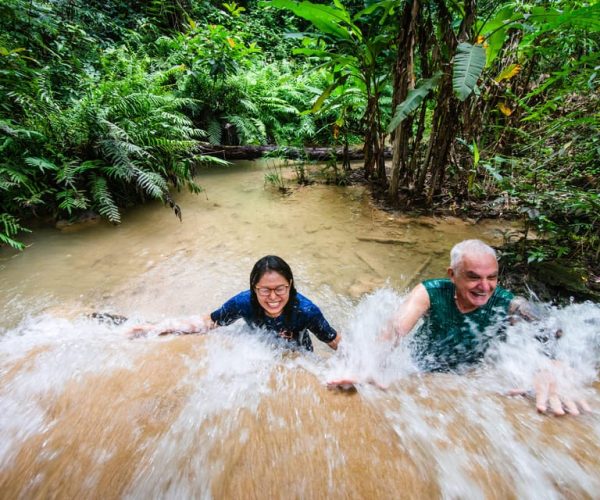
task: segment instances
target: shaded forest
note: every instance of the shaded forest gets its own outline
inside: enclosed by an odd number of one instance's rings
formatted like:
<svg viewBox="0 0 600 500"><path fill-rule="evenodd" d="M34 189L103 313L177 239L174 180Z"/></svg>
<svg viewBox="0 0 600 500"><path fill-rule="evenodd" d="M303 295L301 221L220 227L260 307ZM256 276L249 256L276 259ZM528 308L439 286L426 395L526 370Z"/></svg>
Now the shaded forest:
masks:
<svg viewBox="0 0 600 500"><path fill-rule="evenodd" d="M600 287L600 223L599 54L600 8L597 2L565 1L526 2L389 0L361 2L253 1L224 3L184 0L109 2L74 0L38 1L5 0L0 6L0 243L23 250L21 235L35 218L50 220L75 218L91 211L119 224L123 208L152 199L160 200L182 217L176 198L179 189L201 192L201 178L194 176L198 165L225 166L221 146L271 146L283 156L287 148L329 147L338 152L328 160L330 182L349 182L348 150L362 149L363 164L360 174L386 206L402 210L444 211L460 215L520 217L525 231L506 235L505 254L516 264L565 261L585 268L588 288Z"/></svg>

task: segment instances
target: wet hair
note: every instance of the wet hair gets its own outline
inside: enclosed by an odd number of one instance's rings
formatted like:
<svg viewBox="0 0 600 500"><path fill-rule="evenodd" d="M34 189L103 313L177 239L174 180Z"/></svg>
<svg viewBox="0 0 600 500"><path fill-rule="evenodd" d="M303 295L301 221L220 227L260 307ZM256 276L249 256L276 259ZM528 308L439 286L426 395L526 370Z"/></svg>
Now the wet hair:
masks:
<svg viewBox="0 0 600 500"><path fill-rule="evenodd" d="M469 239L458 243L451 249L450 256L450 266L456 273L466 254L485 255L489 255L493 257L497 260L497 256L494 249L480 240L476 239Z"/></svg>
<svg viewBox="0 0 600 500"><path fill-rule="evenodd" d="M287 323L291 316L294 304L296 303L297 292L295 288L292 270L288 264L280 257L272 255L267 255L256 262L250 274L250 281L251 303L255 317L260 318L264 317L265 313L258 300L256 290L256 285L266 272L276 272L285 278L290 283L289 295L289 299L283 310L284 319Z"/></svg>

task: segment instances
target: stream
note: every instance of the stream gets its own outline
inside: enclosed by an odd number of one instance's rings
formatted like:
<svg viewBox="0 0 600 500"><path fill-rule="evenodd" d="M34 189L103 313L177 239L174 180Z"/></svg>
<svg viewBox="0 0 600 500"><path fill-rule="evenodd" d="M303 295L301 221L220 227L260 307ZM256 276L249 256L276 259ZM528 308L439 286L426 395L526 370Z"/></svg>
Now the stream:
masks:
<svg viewBox="0 0 600 500"><path fill-rule="evenodd" d="M0 248L0 498L442 498L600 498L600 387L597 368L600 350L600 305L589 302L558 308L545 304L544 328L562 328L564 334L557 346L557 357L574 369L568 390L588 400L592 413L558 418L536 413L533 397L507 397L509 389L528 386L535 371L547 363L534 338L541 325L521 323L508 328L506 342L494 346L482 364L467 374L417 372L407 346L400 344L384 364L378 337L409 289L421 280L445 275L451 246L465 238L478 238L497 246L504 232L516 229L504 221L469 222L449 217L411 217L379 210L364 186L295 185L286 196L264 182L264 173L273 167L267 160L202 170L198 178L205 191L198 196L183 192L173 194L183 211L182 223L159 202L129 209L118 227L104 222L63 228L40 228L25 236L26 252ZM200 335L129 338L126 332L134 323L209 313L247 285L253 263L266 254L280 255L292 266L297 290L318 305L334 328L344 334L343 349L335 353L314 338L315 353L292 352L275 345L240 322ZM344 375L381 381L385 388L363 382L353 391L329 390L324 382ZM130 317L124 325L89 318L94 311Z"/></svg>

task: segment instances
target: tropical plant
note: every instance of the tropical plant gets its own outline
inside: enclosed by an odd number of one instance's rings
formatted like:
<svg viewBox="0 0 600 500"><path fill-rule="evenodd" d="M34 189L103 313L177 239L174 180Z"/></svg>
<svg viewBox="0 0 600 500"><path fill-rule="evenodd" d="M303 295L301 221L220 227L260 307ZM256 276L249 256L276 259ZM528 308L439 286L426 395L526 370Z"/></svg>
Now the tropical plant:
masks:
<svg viewBox="0 0 600 500"><path fill-rule="evenodd" d="M323 90L312 106L311 111L317 113L333 93L348 82L356 89L360 89L364 94L366 105L364 109L362 131L364 135L365 165L365 176L385 185L386 181L384 155L385 131L382 126L383 116L380 99L390 74L389 65L381 63L389 54L390 38L385 29L372 33L370 29L374 9L368 8L353 16L348 8L338 1L331 5L318 4L305 1L300 3L290 0L274 0L261 5L290 10L298 16L312 23L317 31L313 33L306 33L302 48L294 50L294 54L301 54L315 61L330 73L332 80L329 86ZM360 22L364 22L364 27L360 27Z"/></svg>
<svg viewBox="0 0 600 500"><path fill-rule="evenodd" d="M510 96L510 89L524 89L532 84L532 72L541 39L556 40L555 33L565 27L598 30L597 15L592 23L585 24L583 20L594 16L599 10L594 6L573 7L569 2L561 2L569 8L563 11L510 2L498 5L485 5L479 21L476 16L476 2L469 0L461 7L440 2L434 8L414 1L405 4L401 26L395 92L395 113L387 131L394 132L394 155L389 195L393 201L402 193L407 203L415 203L426 191L425 202L431 206L435 195L445 189L462 198L470 194L477 168L473 163L472 145L486 143L484 124L510 117L515 120L521 113L512 113L515 108L527 106L522 100L515 105L515 95ZM427 148L420 147L424 131L430 128ZM530 60L524 86L518 77ZM435 99L434 112L430 119L427 112L431 97ZM413 135L413 115L419 111L417 132ZM446 171L449 167L454 171L450 182L445 183ZM420 71L421 83L415 88L414 83ZM469 146L460 151L460 142ZM497 131L499 127L489 127L488 131ZM441 39L434 33L442 33ZM443 41L442 50L437 49ZM408 52L402 48L411 47Z"/></svg>

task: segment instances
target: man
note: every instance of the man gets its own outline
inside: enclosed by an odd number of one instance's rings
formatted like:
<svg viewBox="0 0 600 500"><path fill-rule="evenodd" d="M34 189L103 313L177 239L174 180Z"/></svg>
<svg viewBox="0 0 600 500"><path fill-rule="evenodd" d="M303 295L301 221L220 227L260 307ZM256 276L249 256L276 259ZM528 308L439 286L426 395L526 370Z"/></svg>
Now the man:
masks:
<svg viewBox="0 0 600 500"><path fill-rule="evenodd" d="M409 334L421 319L425 320L411 340L418 363L426 371L442 371L458 369L476 362L483 357L492 340L503 335L503 328L506 321L517 316L531 320L527 301L498 286L498 264L495 251L480 240L465 240L452 247L450 266L447 271L449 278L424 281L412 290L393 321L393 330L396 340ZM585 410L590 410L585 401L574 401L557 393L556 374L549 371L539 372L534 382L536 394L536 406L539 412L546 412L549 405L551 413L562 416L566 411L574 415L579 414L577 403ZM563 370L558 362L553 362L557 374Z"/></svg>

